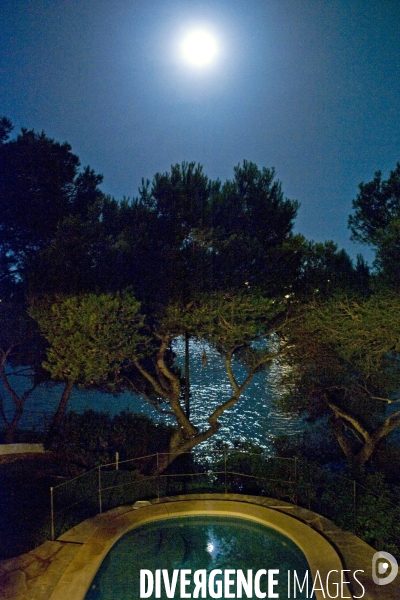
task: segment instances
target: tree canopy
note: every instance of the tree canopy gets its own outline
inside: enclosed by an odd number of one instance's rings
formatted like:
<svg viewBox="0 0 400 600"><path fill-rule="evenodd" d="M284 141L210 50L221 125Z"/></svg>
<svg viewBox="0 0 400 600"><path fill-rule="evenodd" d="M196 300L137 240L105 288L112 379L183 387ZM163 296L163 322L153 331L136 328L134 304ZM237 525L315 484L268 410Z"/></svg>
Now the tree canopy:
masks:
<svg viewBox="0 0 400 600"><path fill-rule="evenodd" d="M390 174L388 180L382 180L382 173L377 171L374 178L371 182L359 184L359 193L353 203L354 214L350 215L349 220L349 227L352 233L353 240L374 246L379 246L379 241L381 233L387 228L392 220L400 218L400 163L397 163L396 167Z"/></svg>
<svg viewBox="0 0 400 600"><path fill-rule="evenodd" d="M219 429L218 417L236 403L254 374L277 355L288 350L284 342L284 329L296 311L315 297L328 299L338 292L359 292L368 288L368 268L360 260L355 267L347 254L332 242L314 243L292 233L299 203L285 197L274 170L245 161L234 168L232 179L222 182L209 179L200 165L193 162L172 165L170 172L156 173L152 181L143 181L136 198L119 201L104 195L99 187L103 178L87 167L81 171L79 160L67 143L61 144L40 133L24 129L16 138L10 139L12 125L5 117L0 123L0 236L1 298L22 301L21 307L31 302L30 323L43 342L31 365L36 373L41 362L52 380L64 382L64 389L53 424L57 429L74 385L90 385L117 391L127 387L141 394L158 410L168 410L177 422L170 449L176 455L213 435ZM181 336L207 340L222 353L233 394L209 414L208 427L201 431L191 420L189 406L189 374L187 368L184 381L175 364L171 344ZM233 362L240 359L248 372L243 381L236 380Z"/></svg>
<svg viewBox="0 0 400 600"><path fill-rule="evenodd" d="M68 216L75 215L82 219L88 218L89 213L102 197L98 187L102 180L101 176L96 174L88 167L79 173L79 158L72 152L69 144L56 142L44 134L25 129L14 139L8 139L12 124L3 119L0 125L0 134L3 143L0 144L0 253L2 270L1 279L22 279L26 266L26 261L39 251L50 244L60 223Z"/></svg>
<svg viewBox="0 0 400 600"><path fill-rule="evenodd" d="M42 366L49 372L52 379L64 383L64 391L52 425L53 430L58 429L65 411L73 386L77 384L108 387L112 388L118 382L123 364L134 354L140 356L141 346L147 342L147 336L142 332L144 316L140 314L140 305L132 295L104 295L89 294L82 296L59 297L49 301L36 302L29 308L29 313L38 323L41 333L48 343L47 357Z"/></svg>
<svg viewBox="0 0 400 600"><path fill-rule="evenodd" d="M400 376L398 357L400 342L399 297L394 294L382 294L363 299L340 297L309 305L295 325L290 338L292 370L287 378L290 386L289 406L307 414L314 419L327 414L341 448L350 462L363 464L373 455L381 441L392 431L400 425L400 410L387 410L388 406L400 401L395 395L399 388Z"/></svg>
<svg viewBox="0 0 400 600"><path fill-rule="evenodd" d="M349 218L349 226L354 240L372 246L376 253L374 265L379 278L379 282L387 286L399 289L400 283L400 271L399 267L400 249L400 163L397 163L396 167L390 174L387 180L383 180L381 172L377 172L373 180L368 183L360 183L359 188L359 194L353 202L354 213Z"/></svg>
<svg viewBox="0 0 400 600"><path fill-rule="evenodd" d="M132 295L88 295L57 299L50 305L33 306L29 313L37 319L41 330L49 345L45 366L54 380L65 381L65 390L54 425L58 427L73 385L79 383L86 385L106 385L111 389L129 389L141 393L156 410L168 413L174 417L176 425L167 449L169 453L158 467L163 469L179 455L211 437L220 427L219 418L224 412L236 404L256 372L272 361L281 351L277 341L271 344L270 338L281 330L287 318L287 306L257 294L223 295L216 292L186 306L172 302L158 319L146 319L139 311L139 305ZM215 344L224 357L226 371L232 388L231 396L221 399L219 405L210 411L206 429L199 428L185 411L182 403L183 381L172 359L171 343L186 332ZM241 359L247 372L240 382L233 369L233 361Z"/></svg>

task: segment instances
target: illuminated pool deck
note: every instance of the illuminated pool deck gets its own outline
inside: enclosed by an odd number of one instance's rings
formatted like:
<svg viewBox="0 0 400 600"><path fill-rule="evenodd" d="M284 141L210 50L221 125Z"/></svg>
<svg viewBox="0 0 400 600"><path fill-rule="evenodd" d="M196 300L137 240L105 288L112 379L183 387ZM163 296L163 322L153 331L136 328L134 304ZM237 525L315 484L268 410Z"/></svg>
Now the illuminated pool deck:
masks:
<svg viewBox="0 0 400 600"><path fill-rule="evenodd" d="M290 538L304 552L313 577L318 569L322 581L326 580L327 573L333 570L340 571L346 569L351 573L358 570L364 570L356 575L366 590L362 597L366 600L392 600L400 597L400 577L389 585L379 586L373 583L371 567L374 549L355 536L336 527L331 521L312 512L287 503L268 498L233 494L207 494L180 496L153 500L147 505L135 508L131 505L124 506L87 520L64 534L54 541L49 541L32 551L14 559L0 561L0 597L12 600L64 600L68 598L83 600L100 565L111 547L126 532L141 524L178 516L211 514L249 519L273 528ZM344 584L343 598L352 598L351 592L358 597L362 592L361 587L357 583L351 591ZM316 590L316 600L324 597L323 592Z"/></svg>

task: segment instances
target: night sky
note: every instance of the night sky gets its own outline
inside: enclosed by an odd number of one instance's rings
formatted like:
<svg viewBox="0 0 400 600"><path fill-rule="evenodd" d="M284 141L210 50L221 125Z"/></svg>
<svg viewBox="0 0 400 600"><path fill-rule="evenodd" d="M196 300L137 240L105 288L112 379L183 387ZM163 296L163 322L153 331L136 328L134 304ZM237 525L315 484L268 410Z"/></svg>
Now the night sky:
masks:
<svg viewBox="0 0 400 600"><path fill-rule="evenodd" d="M233 167L246 158L264 167L275 167L286 197L302 202L295 230L316 241L332 239L354 257L362 248L350 242L347 221L360 181L370 181L378 169L386 177L400 159L400 0L221 0L205 1L153 0L2 0L0 7L0 114L12 119L17 134L21 126L38 130L61 142L68 141L82 162L105 176L102 190L118 199L136 196L142 177L151 179L156 172L169 171L171 164L184 161L200 161L209 177L224 180L233 176ZM219 54L212 64L200 70L184 63L179 46L188 29L200 27L207 28L217 39Z"/></svg>

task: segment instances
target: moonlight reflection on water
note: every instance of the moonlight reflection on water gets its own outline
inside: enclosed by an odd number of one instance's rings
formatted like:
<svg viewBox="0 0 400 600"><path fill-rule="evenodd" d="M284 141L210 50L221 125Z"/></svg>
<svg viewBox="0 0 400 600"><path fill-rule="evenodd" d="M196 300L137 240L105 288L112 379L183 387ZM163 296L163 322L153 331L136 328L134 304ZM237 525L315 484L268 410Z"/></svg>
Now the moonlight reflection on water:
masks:
<svg viewBox="0 0 400 600"><path fill-rule="evenodd" d="M296 416L283 413L276 408L273 401L285 392L278 385L283 370L286 366L275 360L267 370L256 374L236 405L224 413L220 419L221 427L218 433L209 440L200 445L199 449L208 451L214 449L218 441L232 446L234 440L248 440L268 451L272 450L271 440L278 435L291 435L304 430L303 420ZM190 361L191 418L200 429L207 427L207 418L213 409L231 396L232 391L223 362L223 357L212 347L199 341L191 340L189 345ZM174 423L173 418L158 413L140 397L126 392L117 397L93 391L73 390L68 409L82 412L87 409L117 414L123 410L143 413L153 418L156 422L165 421ZM21 426L26 428L34 426L38 428L42 427L44 413L49 418L59 401L62 388L58 386L41 386L27 402L26 410L21 421ZM177 361L183 372L184 360L184 339L175 341L174 350L177 355ZM243 380L245 372L240 363L235 363L234 370L239 381ZM203 355L205 351L208 363L203 364Z"/></svg>
<svg viewBox="0 0 400 600"><path fill-rule="evenodd" d="M219 432L209 440L201 445L201 449L213 449L218 439L231 446L233 440L250 441L267 450L271 449L271 440L278 435L291 435L304 430L303 420L295 415L284 414L272 402L285 392L278 386L284 366L275 360L267 370L256 374L236 405L224 413L219 420L222 424ZM223 362L223 358L215 349L198 341L191 341L189 347L191 359L190 364L191 416L196 425L206 427L207 417L213 409L231 396L232 390ZM177 361L183 369L184 341L179 339L174 348L179 358ZM245 369L237 362L234 366L235 375L240 382L245 378ZM207 357L207 364L203 366L202 356L205 349Z"/></svg>

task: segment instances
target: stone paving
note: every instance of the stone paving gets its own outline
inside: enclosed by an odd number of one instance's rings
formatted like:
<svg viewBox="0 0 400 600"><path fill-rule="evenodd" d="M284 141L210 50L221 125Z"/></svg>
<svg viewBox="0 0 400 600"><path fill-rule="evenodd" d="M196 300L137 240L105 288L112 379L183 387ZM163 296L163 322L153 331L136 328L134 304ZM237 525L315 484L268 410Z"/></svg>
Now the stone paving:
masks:
<svg viewBox="0 0 400 600"><path fill-rule="evenodd" d="M0 566L0 597L6 599L47 600L67 567L75 556L79 549L79 544L67 544L56 541L52 542L48 541L31 552L9 560L1 561Z"/></svg>
<svg viewBox="0 0 400 600"><path fill-rule="evenodd" d="M118 521L133 514L134 508L130 506L123 506L85 521L61 536L55 541L48 541L37 548L21 556L6 560L0 561L0 598L10 600L49 600L53 595L70 600L70 597L57 594L56 587L65 576L66 570L73 571L72 565L79 559L78 552L83 557L85 548L101 529L104 538L104 532L109 532L110 536L115 535ZM269 498L230 494L208 494L200 496L196 495L172 497L151 501L152 505L195 500L204 500L213 501L232 500L250 505L263 506L280 513L289 515L322 535L334 547L340 558L344 569L365 571L357 575L366 592L361 596L361 587L351 593L366 600L400 600L400 574L392 584L380 586L373 583L371 571L372 557L375 550L358 538L337 528L331 521L305 509ZM72 600L81 600L78 593Z"/></svg>
<svg viewBox="0 0 400 600"><path fill-rule="evenodd" d="M15 600L48 600L61 577L87 539L98 529L100 516L85 521L67 532L55 541L48 541L31 551L15 558L0 561L0 598ZM116 509L115 514L125 509Z"/></svg>

